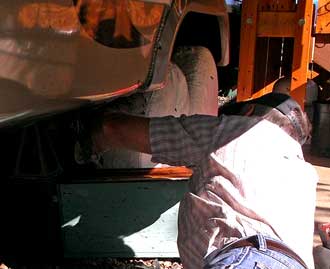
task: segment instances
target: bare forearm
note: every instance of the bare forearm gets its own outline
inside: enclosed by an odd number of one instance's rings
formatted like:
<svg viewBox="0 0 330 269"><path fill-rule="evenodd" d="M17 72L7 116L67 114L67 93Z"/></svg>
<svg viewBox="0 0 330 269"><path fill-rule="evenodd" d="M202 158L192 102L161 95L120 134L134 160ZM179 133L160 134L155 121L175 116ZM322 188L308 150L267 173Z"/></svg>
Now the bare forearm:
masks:
<svg viewBox="0 0 330 269"><path fill-rule="evenodd" d="M112 148L124 148L136 151L147 153L151 153L149 138L149 119L145 118L122 114L107 114L104 119L100 130L93 134L93 138L96 151L100 152L105 151Z"/></svg>

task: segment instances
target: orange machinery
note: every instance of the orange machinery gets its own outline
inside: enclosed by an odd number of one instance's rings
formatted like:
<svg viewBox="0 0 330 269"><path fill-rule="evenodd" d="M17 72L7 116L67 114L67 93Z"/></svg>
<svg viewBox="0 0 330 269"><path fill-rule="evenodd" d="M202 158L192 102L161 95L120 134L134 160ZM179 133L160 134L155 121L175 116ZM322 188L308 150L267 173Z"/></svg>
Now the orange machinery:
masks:
<svg viewBox="0 0 330 269"><path fill-rule="evenodd" d="M291 94L303 107L305 95L307 79L309 75L308 67L311 59L311 38L313 19L313 0L259 0L253 1L243 0L242 8L241 37L240 56L238 82L238 101L257 97L262 95L271 91L274 83L279 77L284 76L291 77Z"/></svg>

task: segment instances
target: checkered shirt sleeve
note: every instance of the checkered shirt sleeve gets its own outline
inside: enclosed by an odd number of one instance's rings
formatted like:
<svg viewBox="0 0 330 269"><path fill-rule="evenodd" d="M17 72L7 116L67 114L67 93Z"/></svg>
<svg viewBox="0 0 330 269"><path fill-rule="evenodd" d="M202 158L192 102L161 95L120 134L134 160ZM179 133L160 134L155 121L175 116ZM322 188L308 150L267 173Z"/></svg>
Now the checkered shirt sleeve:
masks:
<svg viewBox="0 0 330 269"><path fill-rule="evenodd" d="M234 139L257 123L260 120L256 118L237 116L227 116L223 115L219 117L204 115L198 115L186 116L184 115L178 118L171 116L150 119L150 140L153 162L163 163L176 166L193 166L200 163L207 158L210 153Z"/></svg>

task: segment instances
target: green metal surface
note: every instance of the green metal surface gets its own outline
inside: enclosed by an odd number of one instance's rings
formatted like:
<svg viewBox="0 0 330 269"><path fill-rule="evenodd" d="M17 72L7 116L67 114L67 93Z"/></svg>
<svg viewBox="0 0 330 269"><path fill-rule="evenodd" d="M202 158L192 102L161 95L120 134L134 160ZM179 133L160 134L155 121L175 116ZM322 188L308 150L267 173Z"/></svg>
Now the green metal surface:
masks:
<svg viewBox="0 0 330 269"><path fill-rule="evenodd" d="M167 180L163 181L131 182L115 183L64 184L60 184L62 220L62 231L65 257L179 257L176 244L177 234L177 214L180 200L187 189L187 180L175 181Z"/></svg>

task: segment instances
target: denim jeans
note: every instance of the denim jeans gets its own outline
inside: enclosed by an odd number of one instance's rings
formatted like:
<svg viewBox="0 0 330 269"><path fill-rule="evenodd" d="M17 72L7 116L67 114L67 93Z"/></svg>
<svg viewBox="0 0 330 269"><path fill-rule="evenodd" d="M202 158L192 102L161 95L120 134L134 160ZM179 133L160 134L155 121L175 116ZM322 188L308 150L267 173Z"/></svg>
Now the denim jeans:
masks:
<svg viewBox="0 0 330 269"><path fill-rule="evenodd" d="M286 255L279 252L268 249L265 239L263 235L257 234L259 235L255 235L258 243L258 247L251 247L251 246L236 248L230 248L230 244L221 249L216 250L211 253L205 257L204 262L204 269L273 269L303 269L305 268L297 261ZM239 240L246 239L243 238Z"/></svg>

